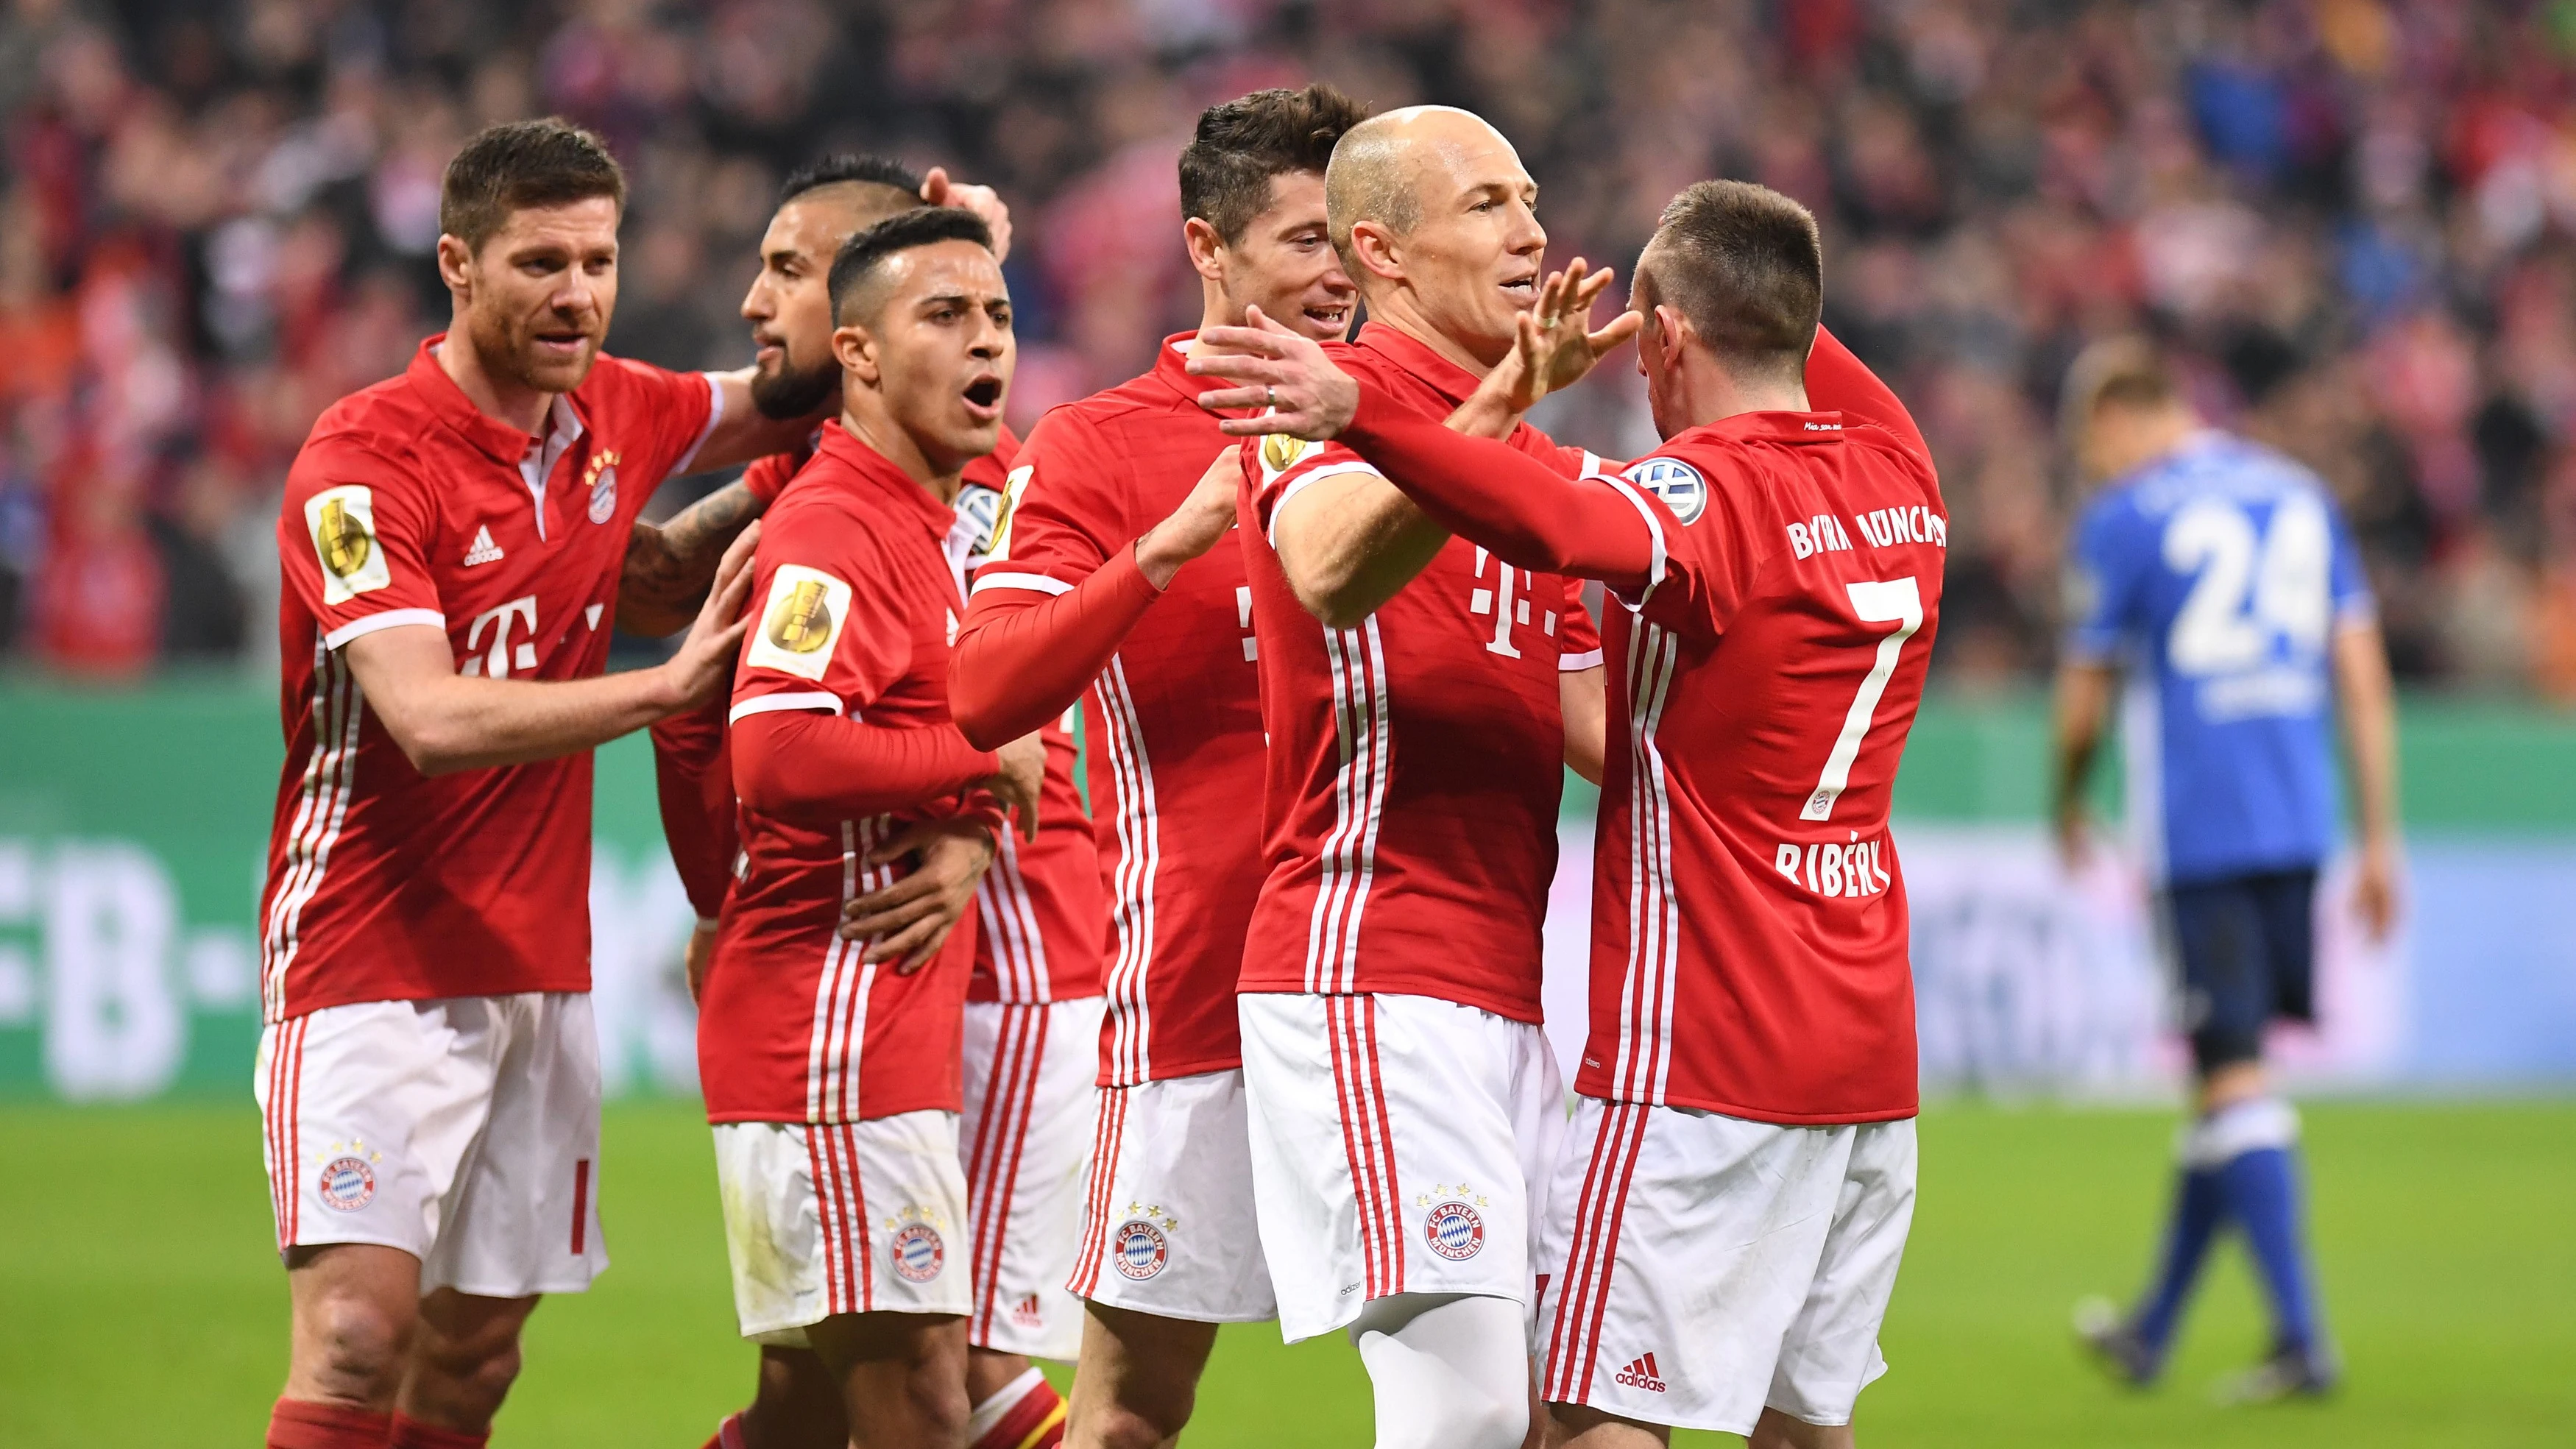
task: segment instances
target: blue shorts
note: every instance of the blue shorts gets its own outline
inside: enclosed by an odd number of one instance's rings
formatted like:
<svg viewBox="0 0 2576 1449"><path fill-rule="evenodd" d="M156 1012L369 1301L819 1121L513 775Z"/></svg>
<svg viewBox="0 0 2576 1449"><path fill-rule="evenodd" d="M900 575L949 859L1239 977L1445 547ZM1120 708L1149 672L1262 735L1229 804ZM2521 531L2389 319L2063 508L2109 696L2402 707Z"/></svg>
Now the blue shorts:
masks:
<svg viewBox="0 0 2576 1449"><path fill-rule="evenodd" d="M2183 1023L2191 1041L2196 1067L2203 1076L2225 1065L2260 1060L2263 1029L2273 1018L2313 1021L2313 902L2317 871L2311 868L2257 874L2169 887L2164 895L2163 926L2182 989Z"/></svg>

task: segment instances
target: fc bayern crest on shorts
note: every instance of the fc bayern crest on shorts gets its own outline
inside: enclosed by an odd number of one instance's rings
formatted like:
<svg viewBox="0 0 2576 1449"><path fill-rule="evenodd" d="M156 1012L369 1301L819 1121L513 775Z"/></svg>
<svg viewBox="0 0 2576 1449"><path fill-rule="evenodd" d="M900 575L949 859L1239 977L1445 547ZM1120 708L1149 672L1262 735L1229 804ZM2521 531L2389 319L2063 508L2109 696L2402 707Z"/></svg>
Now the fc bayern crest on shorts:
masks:
<svg viewBox="0 0 2576 1449"><path fill-rule="evenodd" d="M1132 1219L1122 1224L1113 1235L1114 1264L1120 1273L1131 1280L1144 1281L1157 1276L1166 1266L1168 1255L1167 1239L1159 1228L1144 1219Z"/></svg>
<svg viewBox="0 0 2576 1449"><path fill-rule="evenodd" d="M1452 1261L1463 1261L1480 1253L1484 1238L1484 1228L1480 1216L1473 1207L1462 1201L1453 1199L1445 1201L1430 1209L1425 1219L1424 1232L1426 1243L1435 1254Z"/></svg>
<svg viewBox="0 0 2576 1449"><path fill-rule="evenodd" d="M927 1283L936 1278L944 1267L944 1245L938 1232L927 1224L913 1223L895 1232L890 1244L890 1259L895 1272L908 1282Z"/></svg>
<svg viewBox="0 0 2576 1449"><path fill-rule="evenodd" d="M355 1212L365 1207L372 1199L376 1184L371 1168L360 1157L344 1155L331 1161L322 1169L317 1186L320 1199L326 1207L342 1212Z"/></svg>

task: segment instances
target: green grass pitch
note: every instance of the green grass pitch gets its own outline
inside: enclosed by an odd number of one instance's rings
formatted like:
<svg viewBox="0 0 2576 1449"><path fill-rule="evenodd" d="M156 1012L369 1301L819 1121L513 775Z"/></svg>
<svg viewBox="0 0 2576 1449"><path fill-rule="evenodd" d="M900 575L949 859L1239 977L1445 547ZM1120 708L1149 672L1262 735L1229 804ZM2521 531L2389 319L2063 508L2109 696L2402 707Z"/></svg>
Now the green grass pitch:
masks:
<svg viewBox="0 0 2576 1449"><path fill-rule="evenodd" d="M1922 1123L1922 1202L1884 1343L1894 1371L1861 1399L1861 1437L1876 1446L2473 1446L2568 1445L2576 1436L2576 1104L2320 1104L2305 1114L2326 1308L2348 1360L2349 1386L2334 1402L2250 1410L2214 1407L2206 1388L2261 1347L2260 1315L2241 1260L2229 1249L2191 1319L2168 1385L2149 1395L2116 1390L2077 1361L2066 1334L2069 1304L2087 1290L2126 1295L2140 1278L2158 1221L2172 1117L2157 1112L1941 1106ZM9 1106L0 1121L0 1446L255 1445L283 1369L286 1295L272 1254L255 1114L211 1108L79 1109ZM522 1383L499 1421L496 1445L693 1449L749 1387L751 1352L733 1336L707 1134L685 1105L618 1106L608 1114L603 1191L614 1266L593 1294L550 1302L533 1320ZM1370 1422L1366 1384L1351 1350L1337 1338L1284 1349L1268 1327L1242 1327L1222 1339L1188 1442L1209 1446L1365 1445ZM1684 1445L1734 1443L1713 1435L1681 1435Z"/></svg>

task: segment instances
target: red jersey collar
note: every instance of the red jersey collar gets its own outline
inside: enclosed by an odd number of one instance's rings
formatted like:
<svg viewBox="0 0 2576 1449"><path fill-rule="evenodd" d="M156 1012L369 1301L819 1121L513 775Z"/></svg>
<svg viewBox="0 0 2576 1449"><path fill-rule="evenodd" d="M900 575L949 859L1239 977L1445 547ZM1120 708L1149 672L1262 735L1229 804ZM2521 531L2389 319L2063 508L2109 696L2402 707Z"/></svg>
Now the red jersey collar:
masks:
<svg viewBox="0 0 2576 1449"><path fill-rule="evenodd" d="M423 340L406 370L406 381L441 422L495 461L516 469L539 438L482 412L442 368L436 350L448 335L442 332ZM569 394L557 394L548 414L548 436L565 435L567 444L585 429Z"/></svg>
<svg viewBox="0 0 2576 1449"><path fill-rule="evenodd" d="M1354 344L1375 350L1412 375L1431 385L1454 405L1464 403L1482 385L1480 379L1423 342L1382 322L1365 322Z"/></svg>
<svg viewBox="0 0 2576 1449"><path fill-rule="evenodd" d="M1197 333L1193 330L1167 336L1159 346L1150 375L1156 378L1193 406L1199 394L1224 384L1224 380L1199 377L1186 372L1190 349Z"/></svg>
<svg viewBox="0 0 2576 1449"><path fill-rule="evenodd" d="M1838 444L1844 440L1846 423L1840 411L1759 411L1739 414L1686 430L1668 441L1674 445L1688 441L1746 441L1757 440L1796 444Z"/></svg>
<svg viewBox="0 0 2576 1449"><path fill-rule="evenodd" d="M837 418L826 422L820 429L816 456L832 459L853 478L853 491L879 493L899 512L914 517L934 539L944 543L956 520L955 508L942 502L876 449L851 434Z"/></svg>

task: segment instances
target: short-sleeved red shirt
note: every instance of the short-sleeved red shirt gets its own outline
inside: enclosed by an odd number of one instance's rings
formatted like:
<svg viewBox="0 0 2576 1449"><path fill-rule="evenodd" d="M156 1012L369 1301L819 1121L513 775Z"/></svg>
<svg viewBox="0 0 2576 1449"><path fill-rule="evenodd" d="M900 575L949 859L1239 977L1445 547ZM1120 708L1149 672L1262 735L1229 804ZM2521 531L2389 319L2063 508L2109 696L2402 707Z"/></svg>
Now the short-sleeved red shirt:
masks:
<svg viewBox="0 0 2576 1449"><path fill-rule="evenodd" d="M1109 900L1101 1082L1113 1086L1232 1068L1241 1063L1233 990L1260 875L1258 810L1264 757L1249 596L1241 553L1229 540L1183 566L1136 625L1085 697L1088 763L1100 873ZM1129 382L1052 410L1035 426L1013 472L1007 529L973 581L976 613L1071 590L1181 503L1213 460L1235 444L1193 400L1207 385L1183 371L1191 333L1166 339L1151 370Z"/></svg>
<svg viewBox="0 0 2576 1449"><path fill-rule="evenodd" d="M1780 1123L1836 1123L1912 1116L1918 1092L1906 898L1888 823L1892 783L1920 698L1937 622L1948 528L1930 462L1887 430L1833 412L1745 414L1684 432L1631 467L1617 485L1641 511L1654 541L1656 576L1610 631L1609 709L1628 746L1609 750L1596 855L1591 1025L1576 1090L1610 1100L1677 1105Z"/></svg>
<svg viewBox="0 0 2576 1449"><path fill-rule="evenodd" d="M972 921L962 921L937 959L910 975L862 959L862 947L836 935L843 903L899 879L899 867L867 865L867 852L922 819L956 811L960 796L869 817L823 821L786 819L740 808L742 868L724 910L701 1004L699 1038L702 1087L711 1121L847 1122L962 1105L962 1013L978 937ZM815 455L767 515L755 558L754 621L736 668L731 721L775 710L816 711L880 726L952 729L947 701L949 650L964 604L962 551L952 550L956 512L837 424L827 424Z"/></svg>
<svg viewBox="0 0 2576 1449"><path fill-rule="evenodd" d="M285 762L272 828L262 920L264 1012L272 1022L341 1003L589 988L590 753L424 778L368 708L341 653L347 642L373 630L413 624L444 629L462 674L555 682L597 675L605 668L630 525L665 475L682 470L716 423L722 396L711 379L602 356L581 386L557 399L541 440L481 413L438 365L439 336L425 340L404 374L345 397L318 420L290 470L277 535L284 582L280 614Z"/></svg>
<svg viewBox="0 0 2576 1449"><path fill-rule="evenodd" d="M1477 546L1454 537L1410 583L1356 627L1328 630L1294 597L1269 538L1278 506L1321 477L1377 471L1348 448L1276 436L1249 447L1243 529L1268 743L1263 880L1238 985L1243 992L1397 993L1433 996L1531 1023L1540 1021L1541 929L1556 856L1556 829L1564 766L1559 673L1601 664L1600 642L1575 580L1505 566ZM1408 335L1371 323L1354 345L1330 345L1337 364L1437 420L1475 391L1475 377ZM1507 442L1573 477L1596 471L1599 461L1521 424Z"/></svg>

